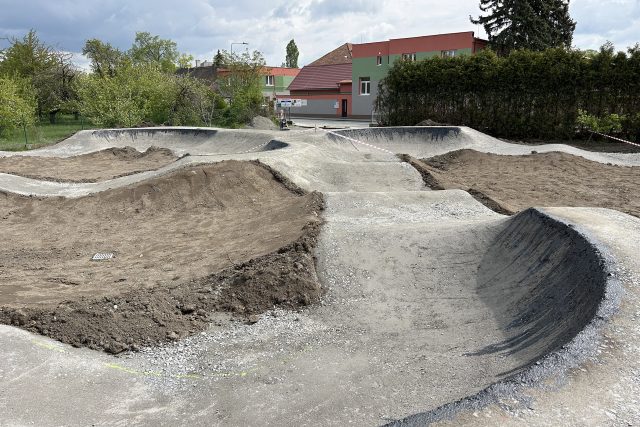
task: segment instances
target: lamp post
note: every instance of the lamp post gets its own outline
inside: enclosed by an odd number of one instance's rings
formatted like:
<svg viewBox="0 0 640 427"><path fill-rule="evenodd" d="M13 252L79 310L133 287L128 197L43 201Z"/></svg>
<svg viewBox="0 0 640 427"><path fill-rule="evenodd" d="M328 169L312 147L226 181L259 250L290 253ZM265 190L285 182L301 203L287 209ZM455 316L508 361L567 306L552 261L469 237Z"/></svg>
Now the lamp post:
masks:
<svg viewBox="0 0 640 427"><path fill-rule="evenodd" d="M250 43L244 42L232 42L231 45L231 54L233 57L233 45L247 45Z"/></svg>

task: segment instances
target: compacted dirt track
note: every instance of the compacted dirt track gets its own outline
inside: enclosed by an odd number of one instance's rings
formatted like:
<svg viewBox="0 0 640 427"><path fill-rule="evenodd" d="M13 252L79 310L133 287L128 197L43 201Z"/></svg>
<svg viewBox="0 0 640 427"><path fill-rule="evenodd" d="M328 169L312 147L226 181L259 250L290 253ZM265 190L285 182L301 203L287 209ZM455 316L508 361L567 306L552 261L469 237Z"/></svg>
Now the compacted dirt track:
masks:
<svg viewBox="0 0 640 427"><path fill-rule="evenodd" d="M0 173L6 173L41 180L61 182L97 182L150 170L155 170L178 159L171 150L152 146L142 153L131 147L114 147L92 153L66 158L30 156L20 156L0 157Z"/></svg>
<svg viewBox="0 0 640 427"><path fill-rule="evenodd" d="M640 187L640 166L620 166L603 164L561 152L535 153L522 156L507 156L480 152L468 149L464 149L421 160L408 159L422 173L427 185L434 189L460 189L468 191L478 199L500 213L512 214L533 206L583 206L612 208L640 218L640 198L638 194Z"/></svg>
<svg viewBox="0 0 640 427"><path fill-rule="evenodd" d="M215 317L212 311L230 312L246 317L277 306L298 307L317 300L320 295L311 250L315 243L322 201L319 193L305 193L265 166L254 162L226 161L210 165L190 167L139 184L76 199L27 197L4 193L0 195L0 232L4 239L0 251L0 321L35 331L75 345L101 349L116 353L131 348L179 338L205 328ZM99 252L114 252L116 257L107 261L91 261L92 256Z"/></svg>

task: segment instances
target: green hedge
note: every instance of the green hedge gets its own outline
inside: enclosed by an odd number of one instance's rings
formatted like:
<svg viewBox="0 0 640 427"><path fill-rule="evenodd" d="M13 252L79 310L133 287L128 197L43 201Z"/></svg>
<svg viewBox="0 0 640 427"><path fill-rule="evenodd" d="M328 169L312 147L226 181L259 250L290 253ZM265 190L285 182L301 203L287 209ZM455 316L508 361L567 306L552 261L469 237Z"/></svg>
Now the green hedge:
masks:
<svg viewBox="0 0 640 427"><path fill-rule="evenodd" d="M498 57L488 49L476 55L452 58L433 58L416 62L398 61L380 84L376 104L382 123L388 125L413 125L427 118L444 123L470 126L497 136L516 138L572 138L579 129L577 122L579 111L599 118L615 114L619 115L622 125L618 135L634 140L640 140L640 49L637 45L627 53L614 53L612 47L604 47L598 52L569 51L561 49L551 49L542 52L516 51L505 57Z"/></svg>

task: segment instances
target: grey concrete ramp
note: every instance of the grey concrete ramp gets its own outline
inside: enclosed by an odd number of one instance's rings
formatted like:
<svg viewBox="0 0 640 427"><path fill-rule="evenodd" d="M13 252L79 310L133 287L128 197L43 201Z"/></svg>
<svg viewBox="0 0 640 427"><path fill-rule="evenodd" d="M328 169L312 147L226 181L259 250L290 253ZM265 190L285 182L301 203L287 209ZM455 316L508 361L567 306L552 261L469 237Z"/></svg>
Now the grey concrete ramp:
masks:
<svg viewBox="0 0 640 427"><path fill-rule="evenodd" d="M398 127L370 128L335 130L328 133L328 138L336 140L346 137L362 142L361 148L366 151L368 144L400 154L408 154L417 158L426 158L461 149L471 149L483 152L505 155L522 155L529 154L533 151L542 152L558 151L582 157L597 162L631 166L640 164L640 153L629 154L592 152L561 144L527 145L512 144L463 126L436 126L432 127Z"/></svg>
<svg viewBox="0 0 640 427"><path fill-rule="evenodd" d="M199 155L229 155L250 152L268 151L286 147L286 144L272 141L278 133L265 131L216 129L206 128L155 127L153 128L86 130L78 132L69 138L53 146L25 152L0 152L0 156L20 155L58 157L70 157L97 151L112 147L120 147L131 146L139 151L143 151L152 146L170 148L176 155L181 156L186 154Z"/></svg>

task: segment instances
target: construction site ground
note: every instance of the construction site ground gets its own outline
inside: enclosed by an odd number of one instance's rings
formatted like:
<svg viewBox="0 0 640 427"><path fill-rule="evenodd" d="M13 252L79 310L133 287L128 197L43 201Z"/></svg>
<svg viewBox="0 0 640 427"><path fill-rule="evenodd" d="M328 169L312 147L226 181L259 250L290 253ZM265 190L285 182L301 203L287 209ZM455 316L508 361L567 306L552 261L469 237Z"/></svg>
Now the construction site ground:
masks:
<svg viewBox="0 0 640 427"><path fill-rule="evenodd" d="M385 425L521 425L634 425L640 422L640 281L640 221L633 189L639 179L640 153L589 152L565 145L532 146L506 143L465 127L362 128L331 131L316 129L273 131L172 128L84 131L54 146L29 152L0 154L0 230L4 239L0 263L0 420L6 425ZM92 255L103 252L115 254L111 260L91 261ZM492 210L482 195L505 208Z"/></svg>

